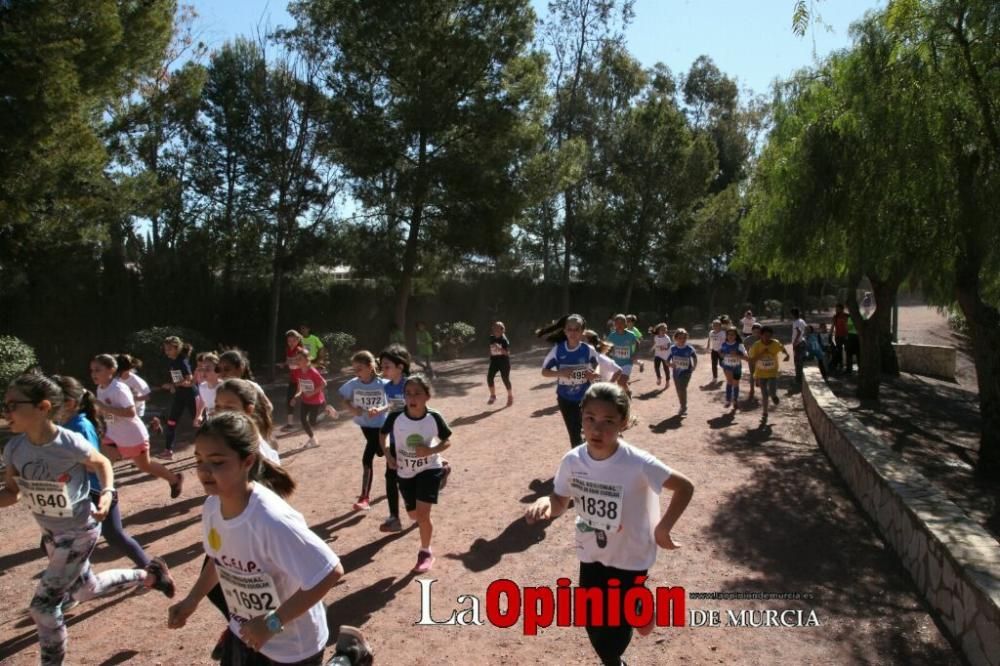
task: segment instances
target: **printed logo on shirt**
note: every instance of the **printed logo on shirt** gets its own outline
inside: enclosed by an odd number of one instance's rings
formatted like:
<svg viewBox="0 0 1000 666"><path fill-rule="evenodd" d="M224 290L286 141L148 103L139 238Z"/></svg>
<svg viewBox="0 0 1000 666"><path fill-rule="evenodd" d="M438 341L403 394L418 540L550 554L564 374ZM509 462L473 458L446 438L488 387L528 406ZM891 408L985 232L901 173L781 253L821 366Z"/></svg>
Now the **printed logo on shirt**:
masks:
<svg viewBox="0 0 1000 666"><path fill-rule="evenodd" d="M222 540L220 535L214 527L210 529L208 536L208 542L211 548L216 551L220 550L222 546Z"/></svg>

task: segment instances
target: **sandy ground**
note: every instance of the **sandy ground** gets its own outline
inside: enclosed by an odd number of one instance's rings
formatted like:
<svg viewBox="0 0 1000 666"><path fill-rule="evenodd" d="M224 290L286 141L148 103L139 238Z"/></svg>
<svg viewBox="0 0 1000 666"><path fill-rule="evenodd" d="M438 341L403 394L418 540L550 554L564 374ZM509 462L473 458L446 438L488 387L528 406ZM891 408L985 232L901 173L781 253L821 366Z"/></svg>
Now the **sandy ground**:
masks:
<svg viewBox="0 0 1000 666"><path fill-rule="evenodd" d="M868 523L813 440L798 396L785 393L768 426L760 426L758 405L730 417L723 412L724 386L712 382L704 354L690 388L689 415L680 420L674 392L658 392L650 361L633 386L637 424L624 436L689 476L696 485L694 500L674 531L680 550L661 553L650 573L650 586L683 586L689 592L796 592L813 598L799 601L687 601L687 610L720 609L724 626L727 610L762 609L814 611L821 626L796 628L702 627L658 627L650 637L634 639L625 656L629 664L830 664L958 664L962 662L919 600L911 582ZM515 356L515 405L508 409L486 405L485 358L441 364L432 406L441 411L454 427L454 448L447 454L455 470L435 512L433 610L435 619L447 619L460 594L484 598L491 581L507 577L522 586L551 585L562 575L577 579L571 515L542 526L527 526L522 517L527 504L551 489L551 478L569 443L555 404L554 385L539 374L543 349ZM323 426L320 449L302 450L304 435L298 432L282 439L282 458L301 486L292 501L316 532L343 558L347 576L326 598L332 633L342 624L360 625L371 639L379 664L597 664L583 629L550 627L533 637L523 636L521 622L508 629L485 626L420 626L420 589L411 572L419 542L413 530L385 536L376 529L386 512L382 491L370 514L350 510L358 491L363 438L355 425L344 421ZM165 629L168 601L157 594L92 601L70 612L70 664L210 664L209 652L224 625L220 614L206 601L182 631ZM149 551L167 558L183 595L197 577L202 557L200 514L203 498L193 473L190 442L183 442L171 467L189 475L183 497L171 503L166 485L117 466L125 525ZM39 656L34 627L25 610L43 562L38 551L39 528L22 506L0 512L0 663L34 664ZM94 558L98 569L126 565L102 543ZM381 487L381 461L377 461L376 490Z"/></svg>

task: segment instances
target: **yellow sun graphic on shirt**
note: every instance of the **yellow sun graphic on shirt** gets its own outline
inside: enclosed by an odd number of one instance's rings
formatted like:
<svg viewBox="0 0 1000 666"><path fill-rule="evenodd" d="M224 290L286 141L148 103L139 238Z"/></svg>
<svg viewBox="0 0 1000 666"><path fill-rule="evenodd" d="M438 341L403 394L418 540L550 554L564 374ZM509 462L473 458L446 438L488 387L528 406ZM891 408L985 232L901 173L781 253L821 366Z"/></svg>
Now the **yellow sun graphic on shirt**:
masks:
<svg viewBox="0 0 1000 666"><path fill-rule="evenodd" d="M221 548L222 542L221 537L214 527L210 529L208 536L208 541L209 545L213 550L217 551Z"/></svg>

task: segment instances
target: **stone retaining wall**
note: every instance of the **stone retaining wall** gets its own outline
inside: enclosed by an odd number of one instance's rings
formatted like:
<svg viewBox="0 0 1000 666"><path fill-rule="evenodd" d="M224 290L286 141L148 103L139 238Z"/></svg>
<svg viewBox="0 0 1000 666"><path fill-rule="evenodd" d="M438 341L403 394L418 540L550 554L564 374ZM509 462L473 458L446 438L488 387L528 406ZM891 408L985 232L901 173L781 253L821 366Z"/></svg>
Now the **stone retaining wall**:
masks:
<svg viewBox="0 0 1000 666"><path fill-rule="evenodd" d="M950 636L972 665L1000 666L1000 543L982 527L968 518L960 509L918 472L906 465L898 454L860 423L824 383L815 367L806 368L803 398L812 428L819 443L864 509L877 526L883 538L897 554L925 600L932 607Z"/></svg>
<svg viewBox="0 0 1000 666"><path fill-rule="evenodd" d="M956 373L956 351L954 347L903 343L893 343L899 365L900 371L942 379L954 382Z"/></svg>

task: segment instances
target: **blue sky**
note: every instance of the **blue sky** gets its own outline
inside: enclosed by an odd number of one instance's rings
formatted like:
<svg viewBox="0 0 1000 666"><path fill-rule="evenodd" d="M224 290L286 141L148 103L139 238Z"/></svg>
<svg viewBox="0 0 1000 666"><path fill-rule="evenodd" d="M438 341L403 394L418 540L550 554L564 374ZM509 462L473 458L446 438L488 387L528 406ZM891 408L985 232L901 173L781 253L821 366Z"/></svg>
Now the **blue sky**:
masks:
<svg viewBox="0 0 1000 666"><path fill-rule="evenodd" d="M664 61L675 74L685 72L699 55L708 54L723 72L738 79L740 86L765 94L774 78L785 78L796 70L813 62L813 47L820 58L832 51L849 45L849 25L870 9L884 6L887 0L812 0L823 22L802 39L791 32L791 18L794 0L636 0L636 17L627 33L628 48L646 66ZM286 11L287 0L190 0L198 10L203 38L214 47L237 35L251 33L261 19L272 26L289 25L291 20ZM546 0L532 0L539 17L545 15Z"/></svg>

